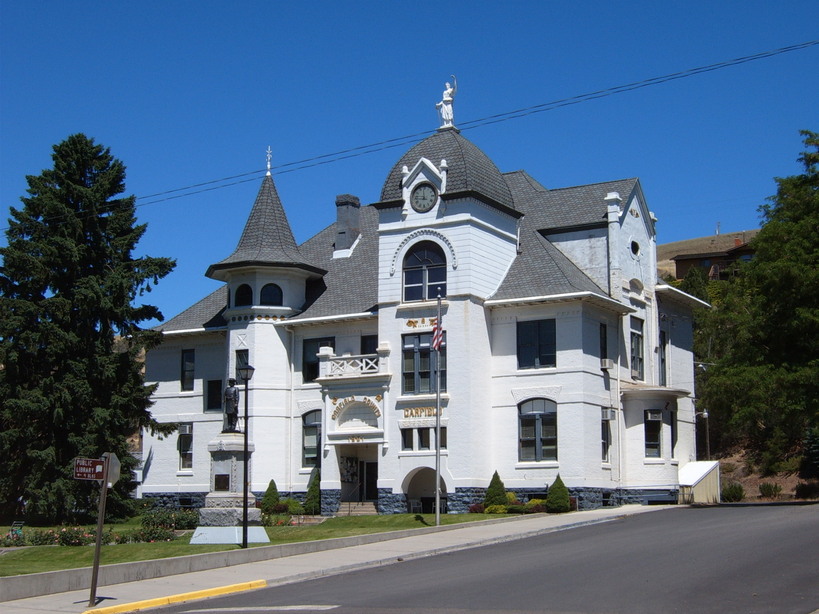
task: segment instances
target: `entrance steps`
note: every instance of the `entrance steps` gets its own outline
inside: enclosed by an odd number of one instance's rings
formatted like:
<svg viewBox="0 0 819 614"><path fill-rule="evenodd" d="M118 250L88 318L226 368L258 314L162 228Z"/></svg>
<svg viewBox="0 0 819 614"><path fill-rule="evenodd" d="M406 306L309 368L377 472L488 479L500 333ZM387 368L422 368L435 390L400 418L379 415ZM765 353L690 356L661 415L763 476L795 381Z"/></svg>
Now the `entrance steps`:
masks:
<svg viewBox="0 0 819 614"><path fill-rule="evenodd" d="M378 511L374 502L341 502L337 515L341 516L348 515L355 516L378 515Z"/></svg>

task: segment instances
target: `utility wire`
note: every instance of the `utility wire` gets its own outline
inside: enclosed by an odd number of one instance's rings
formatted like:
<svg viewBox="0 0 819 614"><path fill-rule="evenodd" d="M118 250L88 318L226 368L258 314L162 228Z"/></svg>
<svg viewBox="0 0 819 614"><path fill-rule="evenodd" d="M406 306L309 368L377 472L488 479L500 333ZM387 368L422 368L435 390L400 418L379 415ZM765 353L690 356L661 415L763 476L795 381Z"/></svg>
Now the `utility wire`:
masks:
<svg viewBox="0 0 819 614"><path fill-rule="evenodd" d="M462 131L474 129L564 107L698 75L819 45L818 39L703 66L689 69L639 81L501 113L461 123L458 127ZM438 131L429 130L324 154L272 166L271 170L280 175L370 154L415 143ZM141 207L229 187L256 180L258 175L268 169L260 169L235 175L138 197L136 207Z"/></svg>

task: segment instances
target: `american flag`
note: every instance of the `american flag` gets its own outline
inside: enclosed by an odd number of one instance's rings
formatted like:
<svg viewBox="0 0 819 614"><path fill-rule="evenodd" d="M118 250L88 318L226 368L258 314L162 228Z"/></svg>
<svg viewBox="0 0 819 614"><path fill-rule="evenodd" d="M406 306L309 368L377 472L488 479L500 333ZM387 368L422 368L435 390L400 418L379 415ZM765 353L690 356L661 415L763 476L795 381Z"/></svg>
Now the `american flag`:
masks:
<svg viewBox="0 0 819 614"><path fill-rule="evenodd" d="M432 348L437 351L439 351L442 345L443 339L443 332L441 324L441 318L439 317L436 322L433 328L432 337Z"/></svg>

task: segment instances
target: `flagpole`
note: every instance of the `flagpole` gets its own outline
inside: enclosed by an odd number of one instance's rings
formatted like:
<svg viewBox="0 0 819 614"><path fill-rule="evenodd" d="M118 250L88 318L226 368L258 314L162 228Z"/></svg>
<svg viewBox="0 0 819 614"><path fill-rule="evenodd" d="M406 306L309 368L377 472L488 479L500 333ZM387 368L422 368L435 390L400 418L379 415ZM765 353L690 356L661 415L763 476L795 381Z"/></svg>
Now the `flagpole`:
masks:
<svg viewBox="0 0 819 614"><path fill-rule="evenodd" d="M435 346L436 356L436 438L435 475L435 525L440 527L440 473L441 451L441 380L440 359L441 355L440 350L443 335L441 317L441 301L440 288L438 288L437 307L437 314L436 327L441 340Z"/></svg>

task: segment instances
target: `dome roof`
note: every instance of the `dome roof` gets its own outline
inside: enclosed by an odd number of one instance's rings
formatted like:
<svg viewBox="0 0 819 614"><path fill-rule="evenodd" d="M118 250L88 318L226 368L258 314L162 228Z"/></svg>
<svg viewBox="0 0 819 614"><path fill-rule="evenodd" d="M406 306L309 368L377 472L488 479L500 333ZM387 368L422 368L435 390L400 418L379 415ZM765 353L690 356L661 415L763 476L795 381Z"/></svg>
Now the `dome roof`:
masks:
<svg viewBox="0 0 819 614"><path fill-rule="evenodd" d="M479 194L495 202L508 207L514 207L512 195L502 174L491 160L475 145L464 137L455 129L442 129L414 146L391 169L382 189L381 202L398 200L402 198L402 170L404 166L411 170L421 157L425 158L437 167L443 158L448 164L446 193L470 192Z"/></svg>

